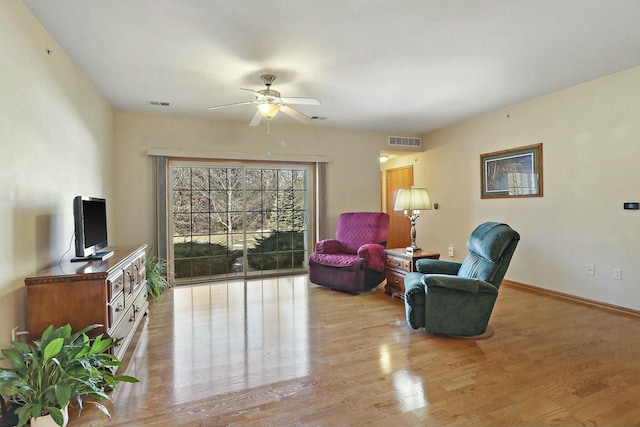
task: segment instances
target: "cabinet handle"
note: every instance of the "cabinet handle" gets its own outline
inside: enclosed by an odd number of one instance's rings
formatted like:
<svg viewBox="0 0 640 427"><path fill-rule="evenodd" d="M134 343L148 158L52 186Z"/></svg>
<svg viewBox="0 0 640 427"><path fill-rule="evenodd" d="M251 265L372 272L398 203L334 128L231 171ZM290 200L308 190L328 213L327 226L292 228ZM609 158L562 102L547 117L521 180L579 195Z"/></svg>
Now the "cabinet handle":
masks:
<svg viewBox="0 0 640 427"><path fill-rule="evenodd" d="M395 261L395 266L400 266L401 264L401 262L397 261Z"/></svg>
<svg viewBox="0 0 640 427"><path fill-rule="evenodd" d="M118 304L115 309L115 311L116 313L122 311L123 307L123 305L122 304Z"/></svg>
<svg viewBox="0 0 640 427"><path fill-rule="evenodd" d="M134 313L130 316L128 320L129 322L133 322L135 319L135 310Z"/></svg>
<svg viewBox="0 0 640 427"><path fill-rule="evenodd" d="M395 276L394 281L396 284L399 283L400 283L400 278L396 277Z"/></svg>
<svg viewBox="0 0 640 427"><path fill-rule="evenodd" d="M141 309L137 306L134 306L134 313L138 313L140 310Z"/></svg>

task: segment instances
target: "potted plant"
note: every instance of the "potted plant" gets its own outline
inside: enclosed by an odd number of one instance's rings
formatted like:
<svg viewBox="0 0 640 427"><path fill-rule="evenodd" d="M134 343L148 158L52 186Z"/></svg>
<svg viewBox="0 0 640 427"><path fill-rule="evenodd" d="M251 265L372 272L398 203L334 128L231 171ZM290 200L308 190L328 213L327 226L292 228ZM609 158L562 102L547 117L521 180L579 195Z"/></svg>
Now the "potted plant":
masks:
<svg viewBox="0 0 640 427"><path fill-rule="evenodd" d="M0 368L0 394L4 396L17 405L18 427L25 425L30 419L32 427L37 419L50 417L58 426L65 426L68 418L65 414L70 401L75 400L82 411L83 399L89 398L91 402L110 418L110 413L100 400L111 400L108 392L120 382L137 382L137 379L126 375L116 376L112 371L123 363L107 351L115 344L111 338L104 338L101 334L92 339L86 333L102 325L91 325L73 334L70 324L56 329L50 325L44 332L41 338L29 344L18 341L11 341L11 348L2 350L2 356L12 365L11 369Z"/></svg>
<svg viewBox="0 0 640 427"><path fill-rule="evenodd" d="M153 300L157 300L165 290L171 286L166 276L168 264L167 261L148 254L145 261L145 266L148 296Z"/></svg>

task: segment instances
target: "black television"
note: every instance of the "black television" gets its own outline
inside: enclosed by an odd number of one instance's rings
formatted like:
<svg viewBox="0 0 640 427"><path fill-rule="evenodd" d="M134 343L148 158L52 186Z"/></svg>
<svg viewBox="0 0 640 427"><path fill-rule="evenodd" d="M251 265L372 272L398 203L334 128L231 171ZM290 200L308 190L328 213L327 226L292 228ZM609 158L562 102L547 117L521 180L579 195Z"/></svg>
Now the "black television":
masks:
<svg viewBox="0 0 640 427"><path fill-rule="evenodd" d="M101 198L80 196L76 196L73 203L75 234L75 247L76 257L71 261L82 261L103 260L113 255L113 251L100 251L108 246L106 200Z"/></svg>

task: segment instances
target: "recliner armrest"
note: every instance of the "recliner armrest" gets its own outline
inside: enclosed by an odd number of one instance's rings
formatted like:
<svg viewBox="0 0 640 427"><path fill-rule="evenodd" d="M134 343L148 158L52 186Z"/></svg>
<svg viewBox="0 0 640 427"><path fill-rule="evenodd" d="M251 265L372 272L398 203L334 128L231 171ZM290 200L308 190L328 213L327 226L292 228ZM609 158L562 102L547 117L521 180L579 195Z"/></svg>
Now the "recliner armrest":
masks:
<svg viewBox="0 0 640 427"><path fill-rule="evenodd" d="M404 278L405 290L405 309L407 322L411 328L416 329L425 325L425 286L422 282L421 279L423 275L417 272L411 272L406 274Z"/></svg>
<svg viewBox="0 0 640 427"><path fill-rule="evenodd" d="M421 281L427 288L436 287L472 293L485 292L497 294L498 290L495 286L483 280L466 278L455 276L437 274L433 275L429 274L422 277Z"/></svg>
<svg viewBox="0 0 640 427"><path fill-rule="evenodd" d="M416 270L424 274L438 274L457 275L458 272L462 264L457 262L439 260L429 259L421 259L416 262Z"/></svg>
<svg viewBox="0 0 640 427"><path fill-rule="evenodd" d="M358 250L357 254L359 258L364 258L367 263L367 267L373 270L381 272L385 270L386 266L386 258L385 247L379 244L366 244L361 246Z"/></svg>
<svg viewBox="0 0 640 427"><path fill-rule="evenodd" d="M315 253L326 254L331 254L340 252L341 244L338 240L334 239L326 239L320 241L316 243L315 248Z"/></svg>

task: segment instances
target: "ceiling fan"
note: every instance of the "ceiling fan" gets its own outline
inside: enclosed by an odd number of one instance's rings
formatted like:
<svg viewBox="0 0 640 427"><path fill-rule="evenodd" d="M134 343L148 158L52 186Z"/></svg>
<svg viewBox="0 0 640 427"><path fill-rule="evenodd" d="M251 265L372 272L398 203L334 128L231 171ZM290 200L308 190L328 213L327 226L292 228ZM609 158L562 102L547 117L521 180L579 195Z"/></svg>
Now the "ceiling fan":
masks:
<svg viewBox="0 0 640 427"><path fill-rule="evenodd" d="M268 122L280 111L301 122L307 124L311 122L311 118L291 107L287 104L312 105L320 105L320 101L316 98L310 97L281 97L280 92L271 89L271 85L277 76L271 74L264 74L260 77L266 86L266 89L256 91L251 89L241 88L243 90L253 92L256 100L209 107L210 110L240 105L255 104L257 110L249 124L251 126L258 126L263 118L267 119Z"/></svg>

